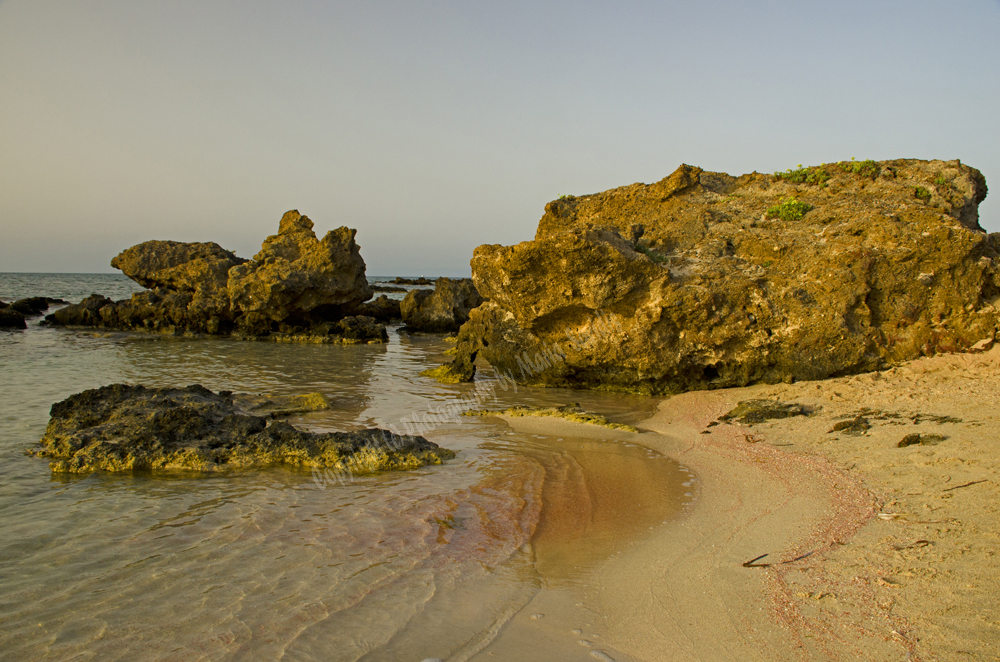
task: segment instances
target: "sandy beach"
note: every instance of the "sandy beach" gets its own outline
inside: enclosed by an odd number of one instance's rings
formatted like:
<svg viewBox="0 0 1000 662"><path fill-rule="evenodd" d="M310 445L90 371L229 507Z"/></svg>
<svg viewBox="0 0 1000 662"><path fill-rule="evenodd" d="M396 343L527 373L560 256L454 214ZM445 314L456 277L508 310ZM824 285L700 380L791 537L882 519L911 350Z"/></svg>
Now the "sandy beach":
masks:
<svg viewBox="0 0 1000 662"><path fill-rule="evenodd" d="M642 433L610 432L616 438L637 443L675 459L697 476L695 504L676 519L598 567L582 603L554 585L510 620L496 644L529 635L537 652L549 641L578 635L596 659L692 660L1000 660L1000 611L994 598L1000 588L997 515L998 421L1000 347L984 353L943 355L917 360L883 372L819 381L688 393L663 400L656 415L641 424ZM748 425L713 423L740 401L762 399L805 405L812 414ZM591 427L556 419L506 419L516 429L556 435ZM574 626L583 616L559 619L558 615L587 607L589 632ZM904 436L921 434L923 442L899 448ZM609 431L597 428L592 433L608 439Z"/></svg>

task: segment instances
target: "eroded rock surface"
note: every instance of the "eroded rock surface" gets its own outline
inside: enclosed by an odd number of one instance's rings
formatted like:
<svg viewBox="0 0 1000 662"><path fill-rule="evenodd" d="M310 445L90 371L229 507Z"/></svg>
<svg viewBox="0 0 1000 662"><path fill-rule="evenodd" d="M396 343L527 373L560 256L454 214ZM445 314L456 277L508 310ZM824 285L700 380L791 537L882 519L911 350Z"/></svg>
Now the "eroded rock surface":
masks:
<svg viewBox="0 0 1000 662"><path fill-rule="evenodd" d="M268 421L272 415L318 408L327 403L306 396L302 401L244 398L225 392L215 393L198 385L172 389L116 384L79 393L51 407L50 421L36 454L50 460L54 472L82 473L97 470L115 472L140 470L156 472L174 470L209 472L278 465L327 468L356 474L440 464L455 454L419 436L391 435L387 430L371 429L358 432L312 433L299 430L284 421ZM249 413L244 407L266 413L263 417Z"/></svg>
<svg viewBox="0 0 1000 662"><path fill-rule="evenodd" d="M231 305L244 315L261 315L278 323L322 307L351 307L371 298L373 294L365 276L365 265L355 240L356 230L344 227L328 232L321 241L316 237L311 220L295 211L288 211L281 220L278 234L268 237L263 243L261 251L251 260L229 271L228 288Z"/></svg>
<svg viewBox="0 0 1000 662"><path fill-rule="evenodd" d="M235 335L246 339L299 340L340 343L381 342L388 338L384 328L346 318L365 314L356 308L372 296L354 230L342 227L327 233L321 240L316 237L311 220L293 210L282 216L278 234L268 237L253 260L245 260L213 243L184 243L168 241L148 241L128 249L112 259L112 265L148 289L124 301L114 302L97 295L46 317L46 323L59 325L96 326L121 330L176 334ZM367 328L368 336L358 333Z"/></svg>
<svg viewBox="0 0 1000 662"><path fill-rule="evenodd" d="M565 198L548 203L534 240L513 246L483 245L472 258L473 282L487 302L474 310L460 331L455 362L436 371L436 376L449 381L472 379L477 355L520 382L541 385L608 388L646 393L664 393L831 376L873 370L936 352L964 351L996 335L1000 292L1000 235L985 235L978 223L978 206L988 191L982 173L957 161L900 160L833 164L774 175L754 173L736 177L685 166L653 185L635 184L592 195Z"/></svg>
<svg viewBox="0 0 1000 662"><path fill-rule="evenodd" d="M414 290L408 293L399 306L402 318L407 327L415 330L429 332L456 332L462 324L469 320L470 311L480 305L483 300L471 279L451 279L443 277L436 281L434 290Z"/></svg>

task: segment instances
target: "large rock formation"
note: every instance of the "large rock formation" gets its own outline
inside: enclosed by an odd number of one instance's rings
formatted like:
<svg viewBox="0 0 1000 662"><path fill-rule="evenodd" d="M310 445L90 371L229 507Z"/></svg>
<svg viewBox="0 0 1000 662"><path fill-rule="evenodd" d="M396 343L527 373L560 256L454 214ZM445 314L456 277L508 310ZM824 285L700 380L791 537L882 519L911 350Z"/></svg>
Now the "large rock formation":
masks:
<svg viewBox="0 0 1000 662"><path fill-rule="evenodd" d="M434 290L413 290L408 293L400 305L400 311L405 325L418 331L435 332L454 332L469 319L469 312L484 301L470 279L451 279L443 277L436 281Z"/></svg>
<svg viewBox="0 0 1000 662"><path fill-rule="evenodd" d="M165 301L172 294L183 295L168 306L160 306L171 310L181 326L202 332L217 332L224 322L232 317L227 286L230 269L247 261L213 243L184 243L172 241L148 241L127 249L112 259L111 266L119 269L128 277L157 294L156 301L147 296L135 301L135 312L141 316L144 308Z"/></svg>
<svg viewBox="0 0 1000 662"><path fill-rule="evenodd" d="M243 338L332 342L381 342L388 338L383 326L368 324L355 309L373 295L365 277L365 265L354 239L356 231L342 226L318 240L311 220L295 211L288 211L281 220L278 234L265 239L261 251L249 262L213 243L184 243L168 241L148 241L128 249L112 259L112 265L149 290L134 295L130 300L114 302L95 295L46 317L49 324L93 326L132 331L145 331L169 334L234 334Z"/></svg>
<svg viewBox="0 0 1000 662"><path fill-rule="evenodd" d="M1000 235L985 235L978 223L978 205L988 192L981 172L957 162L899 160L883 162L845 162L769 175L754 173L738 178L685 165L655 185L636 184L593 195L563 198L548 204L534 240L511 247L488 245L477 247L472 260L473 282L488 302L473 311L459 333L456 361L433 372L445 381L471 380L477 355L520 382L541 385L611 388L644 393L666 393L796 379L812 379L878 369L926 354L964 350L997 332L1000 285Z"/></svg>
<svg viewBox="0 0 1000 662"><path fill-rule="evenodd" d="M291 320L307 320L314 311L319 319L342 317L342 313L371 298L373 294L365 276L366 267L354 238L357 230L342 227L327 233L321 241L317 239L310 219L293 210L286 213L281 220L278 234L267 238L253 261L238 266L229 271L228 288L231 305L242 314L238 326L258 334L262 325L269 326Z"/></svg>
<svg viewBox="0 0 1000 662"><path fill-rule="evenodd" d="M97 470L115 472L141 470L157 472L175 470L210 472L276 465L328 468L354 474L439 464L455 455L418 436L394 435L376 428L357 432L311 433L297 429L284 421L269 421L274 415L329 406L319 395L277 401L236 396L226 391L215 393L198 385L171 389L116 384L76 394L52 406L49 423L35 455L52 460L49 467L56 472L82 473ZM264 412L265 416L250 414L247 410Z"/></svg>

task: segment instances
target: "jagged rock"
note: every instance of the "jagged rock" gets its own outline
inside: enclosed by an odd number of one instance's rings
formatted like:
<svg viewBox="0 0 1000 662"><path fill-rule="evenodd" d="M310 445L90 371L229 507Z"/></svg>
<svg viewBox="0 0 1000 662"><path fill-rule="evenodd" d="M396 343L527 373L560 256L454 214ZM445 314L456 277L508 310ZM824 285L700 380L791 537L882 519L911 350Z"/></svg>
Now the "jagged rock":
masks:
<svg viewBox="0 0 1000 662"><path fill-rule="evenodd" d="M371 285L373 292L403 293L408 291L405 287L390 286L376 285Z"/></svg>
<svg viewBox="0 0 1000 662"><path fill-rule="evenodd" d="M267 238L254 261L247 261L213 243L185 243L166 241L148 241L126 250L114 258L111 264L148 289L132 296L130 300L113 302L97 295L46 317L46 324L99 327L177 335L189 334L232 335L246 339L299 340L318 342L384 341L388 336L384 329L356 323L337 324L373 295L365 277L365 266L353 237L356 231L343 227L328 233L321 241L316 238L310 219L293 210L283 215L278 234Z"/></svg>
<svg viewBox="0 0 1000 662"><path fill-rule="evenodd" d="M277 322L301 316L321 307L349 309L372 297L372 291L365 276L365 265L354 239L357 230L342 227L327 233L322 240L317 239L310 219L293 210L286 213L281 220L278 234L267 238L253 261L235 267L229 272L228 290L233 308L240 313L263 316Z"/></svg>
<svg viewBox="0 0 1000 662"><path fill-rule="evenodd" d="M60 326L99 326L103 324L100 311L107 306L115 306L115 302L109 298L98 294L93 294L77 304L72 304L57 310L45 318L45 323Z"/></svg>
<svg viewBox="0 0 1000 662"><path fill-rule="evenodd" d="M426 290L416 290L409 292L400 305L400 311L405 325L418 331L435 332L450 332L458 330L460 326L468 320L470 311L480 305L483 300L470 279L451 279L442 277L437 280L433 292Z"/></svg>
<svg viewBox="0 0 1000 662"><path fill-rule="evenodd" d="M421 437L392 435L385 430L371 429L358 432L313 433L301 431L281 420L269 423L268 418L249 414L235 403L233 394L226 392L215 393L198 385L174 389L115 384L77 394L52 406L49 423L36 454L53 461L49 464L54 472L82 473L97 470L116 472L140 470L157 472L175 470L210 472L285 464L306 467L318 467L361 473L439 464L455 455L451 452Z"/></svg>
<svg viewBox="0 0 1000 662"><path fill-rule="evenodd" d="M372 317L380 322L387 323L392 321L401 319L400 304L400 300L390 299L384 295L382 295L372 300L365 302L356 307L353 312L358 315L363 315Z"/></svg>
<svg viewBox="0 0 1000 662"><path fill-rule="evenodd" d="M420 277L416 279L412 279L401 277L396 277L392 282L396 284L413 285L430 285L435 282L425 277Z"/></svg>
<svg viewBox="0 0 1000 662"><path fill-rule="evenodd" d="M11 310L16 311L27 317L31 317L39 315L50 307L51 304L62 304L67 303L61 299L46 297L31 297L18 300L8 305Z"/></svg>
<svg viewBox="0 0 1000 662"><path fill-rule="evenodd" d="M230 268L248 262L215 243L184 243L172 241L148 241L127 249L112 259L111 266L120 269L125 275L146 288L160 291L160 301L164 303L169 292L190 294L183 311L175 310L168 315L189 321L195 327L204 327L212 317L222 320L229 318L230 301L227 288ZM136 300L134 305L138 311L149 305L147 301ZM205 328L192 328L191 330L205 332ZM173 305L179 305L181 300L174 300Z"/></svg>
<svg viewBox="0 0 1000 662"><path fill-rule="evenodd" d="M964 351L997 334L1000 293L1000 235L986 235L978 225L978 206L988 190L981 173L958 162L898 160L832 164L773 176L754 173L737 178L686 166L654 185L636 184L592 195L561 199L548 204L534 240L511 247L488 245L477 248L471 263L475 285L488 302L476 309L459 332L456 361L435 371L435 375L451 381L472 379L477 355L518 381L539 385L610 388L647 394L825 377L874 370L935 352Z"/></svg>
<svg viewBox="0 0 1000 662"><path fill-rule="evenodd" d="M25 318L21 313L8 307L0 307L0 329L27 329Z"/></svg>

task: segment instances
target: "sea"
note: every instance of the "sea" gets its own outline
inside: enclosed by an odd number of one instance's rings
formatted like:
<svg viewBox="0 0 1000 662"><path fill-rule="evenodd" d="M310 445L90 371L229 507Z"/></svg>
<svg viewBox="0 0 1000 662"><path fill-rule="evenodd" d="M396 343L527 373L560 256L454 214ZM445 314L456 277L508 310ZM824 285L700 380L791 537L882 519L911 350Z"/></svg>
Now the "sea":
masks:
<svg viewBox="0 0 1000 662"><path fill-rule="evenodd" d="M641 445L595 435L584 438L518 433L497 417L458 416L462 408L501 409L515 404L551 406L577 402L618 422L637 423L655 411L655 399L602 392L530 388L498 380L485 363L473 384L443 385L418 373L449 360L445 335L412 334L390 326L388 344L350 346L276 343L47 328L35 317L24 331L0 331L0 656L4 660L257 660L390 661L531 659L532 641L507 626L543 591L566 591L584 618L601 618L590 587L599 565L677 519L695 498L694 477L684 466ZM276 468L204 476L92 473L78 476L51 472L46 461L31 455L47 425L50 406L75 393L118 382L160 387L199 384L214 390L281 395L320 392L332 400L332 409L292 417L292 424L315 432L376 427L415 431L458 455L444 465L366 476ZM119 274L40 274L0 273L0 301L42 295L76 303L93 292L123 300L142 288ZM568 634L563 659L631 659L611 651L586 649Z"/></svg>

